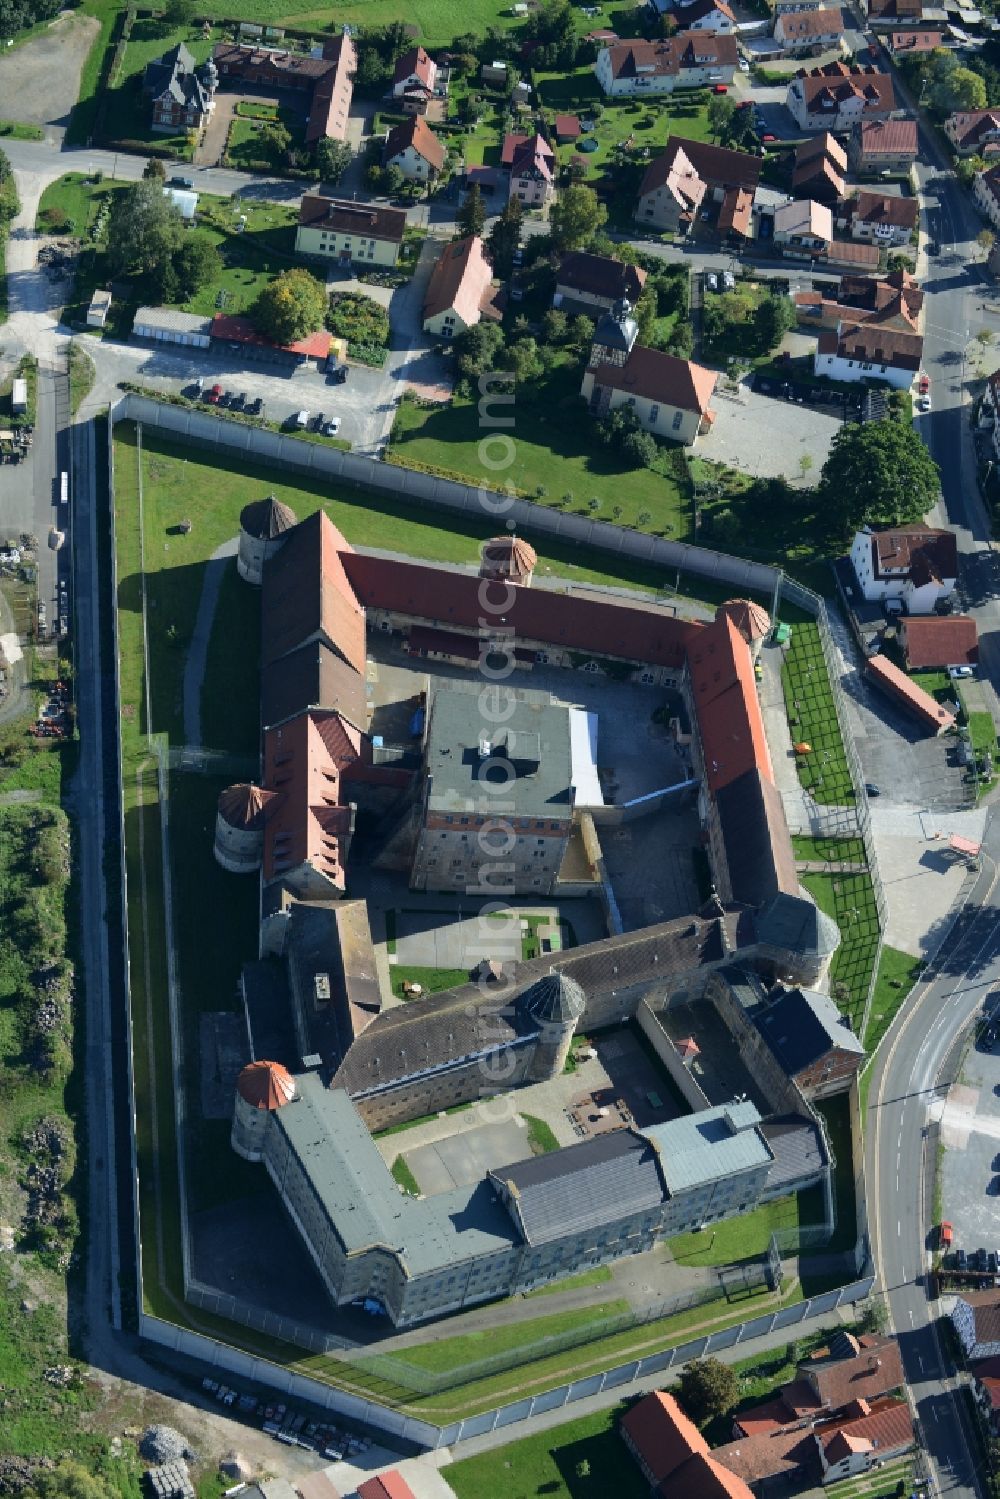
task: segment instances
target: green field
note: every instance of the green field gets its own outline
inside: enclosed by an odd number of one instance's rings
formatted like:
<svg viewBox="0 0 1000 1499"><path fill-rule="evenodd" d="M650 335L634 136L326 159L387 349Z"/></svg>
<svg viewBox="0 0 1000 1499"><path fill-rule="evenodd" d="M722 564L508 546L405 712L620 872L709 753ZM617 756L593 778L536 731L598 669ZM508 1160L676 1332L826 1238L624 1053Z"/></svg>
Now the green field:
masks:
<svg viewBox="0 0 1000 1499"><path fill-rule="evenodd" d="M810 751L795 757L801 783L819 804L850 806L856 799L834 705L833 695L821 646L818 624L801 623L794 626L790 646L785 652L782 667L782 682L792 741L810 745Z"/></svg>
<svg viewBox="0 0 1000 1499"><path fill-rule="evenodd" d="M621 1406L565 1422L558 1427L447 1466L443 1474L459 1499L531 1499L544 1494L549 1499L603 1499L614 1494L615 1499L646 1499L650 1489L618 1433L618 1422L626 1407ZM588 1468L580 1477L582 1464Z"/></svg>
<svg viewBox="0 0 1000 1499"><path fill-rule="evenodd" d="M801 883L813 897L819 908L836 921L842 939L832 961L830 973L831 993L842 1009L849 1016L856 1036L860 1033L866 999L878 948L879 926L874 891L870 875L866 873L808 873L801 875Z"/></svg>
<svg viewBox="0 0 1000 1499"><path fill-rule="evenodd" d="M481 454L482 433L477 401L456 396L449 404L423 407L405 400L398 409L389 453L393 461L495 486L502 482L512 484L518 492L578 514L611 520L683 541L689 537L690 508L687 496L671 472L624 468L619 457L593 440L579 389L580 369L562 366L515 396L512 464L500 474L485 469ZM664 449L658 458L661 469L668 470L672 453ZM650 517L640 528L639 515ZM593 497L600 503L595 508L588 503Z"/></svg>
<svg viewBox="0 0 1000 1499"><path fill-rule="evenodd" d="M865 1048L869 1055L875 1050L916 981L923 965L921 961L909 954L886 945L882 949L867 1030L864 1037Z"/></svg>
<svg viewBox="0 0 1000 1499"><path fill-rule="evenodd" d="M640 100L606 101L589 65L566 74L539 72L536 77L541 105L550 116L559 113L587 114L596 104L604 107L595 129L582 139L597 143L598 150L580 151L580 141L555 147L558 161L565 166L576 155L586 163L586 179L617 177L629 167L643 168L663 149L670 134L701 141L711 140L707 109L700 94L696 103L682 92L674 96Z"/></svg>
<svg viewBox="0 0 1000 1499"><path fill-rule="evenodd" d="M239 170L264 171L279 174L286 170L288 165L287 153L282 149L277 149L268 137L266 120L256 117L241 117L233 119L230 129L223 164ZM286 111L281 121L292 137L292 146L301 146L304 141L303 119Z"/></svg>

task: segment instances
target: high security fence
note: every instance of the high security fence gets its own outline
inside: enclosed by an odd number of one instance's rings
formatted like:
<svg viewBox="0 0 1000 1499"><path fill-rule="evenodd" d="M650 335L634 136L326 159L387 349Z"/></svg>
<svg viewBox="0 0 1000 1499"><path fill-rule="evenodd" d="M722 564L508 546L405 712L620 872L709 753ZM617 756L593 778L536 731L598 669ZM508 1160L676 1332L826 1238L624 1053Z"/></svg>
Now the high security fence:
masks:
<svg viewBox="0 0 1000 1499"><path fill-rule="evenodd" d="M600 553L660 567L668 574L690 573L730 588L789 600L816 619L855 794L852 806L816 810L816 830L840 832L863 839L882 926L885 908L859 763L847 727L840 677L841 664L834 647L824 600L771 567L551 509L493 491L389 465L365 457L130 394L111 407L108 431L114 544L114 426L125 419L229 457L239 456L314 480L350 485L497 524L499 516L530 534L555 538ZM801 1323L866 1298L875 1280L870 1274L848 1286L539 1394L441 1428L252 1354L143 1311L135 1130L135 1074L130 1076L139 1323L141 1336L249 1381L258 1382L399 1439L427 1447L446 1445L567 1405L610 1388L623 1388L688 1361ZM270 1333L261 1309L232 1305L189 1277L187 1243L182 1246L186 1286L191 1302ZM122 893L126 969L129 962L127 901L122 821ZM162 794L165 790L163 747L152 743ZM173 1067L179 1067L175 1024ZM116 621L116 685L120 688ZM176 983L170 974L171 1000Z"/></svg>

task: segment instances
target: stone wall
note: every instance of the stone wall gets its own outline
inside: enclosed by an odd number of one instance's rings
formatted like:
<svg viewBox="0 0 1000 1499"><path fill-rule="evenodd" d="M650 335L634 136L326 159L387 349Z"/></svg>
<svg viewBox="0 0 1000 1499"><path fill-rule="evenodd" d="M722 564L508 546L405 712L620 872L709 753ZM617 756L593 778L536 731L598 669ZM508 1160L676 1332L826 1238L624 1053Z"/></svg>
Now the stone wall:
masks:
<svg viewBox="0 0 1000 1499"><path fill-rule="evenodd" d="M673 1083L694 1112L712 1107L710 1102L678 1054L670 1038L648 1001L644 999L639 1005L636 1014L639 1027L647 1038L664 1066Z"/></svg>

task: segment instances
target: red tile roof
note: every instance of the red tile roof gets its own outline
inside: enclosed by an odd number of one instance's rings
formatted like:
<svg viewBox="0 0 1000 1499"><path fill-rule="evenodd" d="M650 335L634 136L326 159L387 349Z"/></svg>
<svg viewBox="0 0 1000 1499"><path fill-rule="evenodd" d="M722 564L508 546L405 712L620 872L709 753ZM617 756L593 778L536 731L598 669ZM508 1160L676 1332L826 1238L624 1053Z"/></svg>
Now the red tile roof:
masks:
<svg viewBox="0 0 1000 1499"><path fill-rule="evenodd" d="M591 370L595 385L605 386L702 416L706 413L718 379L718 373L681 358L635 344L623 367L605 363Z"/></svg>
<svg viewBox="0 0 1000 1499"><path fill-rule="evenodd" d="M509 133L504 136L501 148L501 165L506 167L510 166L518 149L530 138L525 133Z"/></svg>
<svg viewBox="0 0 1000 1499"><path fill-rule="evenodd" d="M796 12L783 12L778 18L784 38L790 41L806 39L811 41L814 37L839 35L844 32L843 16L840 9L820 8L815 10Z"/></svg>
<svg viewBox="0 0 1000 1499"><path fill-rule="evenodd" d="M869 190L860 190L853 202L853 219L857 222L889 225L910 230L914 229L918 223L919 211L917 199L895 194L883 194Z"/></svg>
<svg viewBox="0 0 1000 1499"><path fill-rule="evenodd" d="M868 1452L893 1453L914 1445L913 1425L908 1406L904 1400L884 1402L869 1412L848 1420L817 1428L816 1433L829 1463L836 1463L853 1452Z"/></svg>
<svg viewBox="0 0 1000 1499"><path fill-rule="evenodd" d="M977 621L967 616L947 617L928 617L910 616L901 621L901 634L907 665L912 670L976 664L979 657Z"/></svg>
<svg viewBox="0 0 1000 1499"><path fill-rule="evenodd" d="M342 841L351 829L351 811L341 800L341 775L361 754L361 733L335 715L308 714L304 714L264 734L264 787L279 794L271 805L265 829L263 871L266 882L292 874L306 864L341 891L347 883Z"/></svg>
<svg viewBox="0 0 1000 1499"><path fill-rule="evenodd" d="M323 511L316 511L290 533L280 550L264 564L261 621L261 663L266 666L313 640L323 640L363 677L366 667L364 611L356 598L343 565L351 547Z"/></svg>
<svg viewBox="0 0 1000 1499"><path fill-rule="evenodd" d="M671 1394L656 1390L644 1397L621 1418L621 1430L640 1457L654 1484L659 1483L694 1454L708 1455L708 1442Z"/></svg>
<svg viewBox="0 0 1000 1499"><path fill-rule="evenodd" d="M957 579L957 542L954 532L918 524L872 533L873 564L876 577L896 576L902 571L918 586L933 580Z"/></svg>
<svg viewBox="0 0 1000 1499"><path fill-rule="evenodd" d="M706 1454L696 1453L662 1483L657 1493L657 1499L698 1499L753 1499L753 1493L743 1478L720 1463L714 1453Z"/></svg>
<svg viewBox="0 0 1000 1499"><path fill-rule="evenodd" d="M411 1487L397 1470L390 1470L360 1484L357 1489L358 1499L416 1499Z"/></svg>
<svg viewBox="0 0 1000 1499"><path fill-rule="evenodd" d="M770 1433L741 1438L714 1449L713 1456L719 1464L740 1478L747 1486L771 1478L784 1477L790 1479L801 1470L810 1466L816 1457L816 1446L812 1430L798 1427L789 1430L780 1428Z"/></svg>
<svg viewBox="0 0 1000 1499"><path fill-rule="evenodd" d="M918 129L916 120L893 120L880 121L863 121L860 127L860 145L863 158L874 155L909 155L915 158L918 151Z"/></svg>
<svg viewBox="0 0 1000 1499"><path fill-rule="evenodd" d="M673 616L659 605L625 604L563 593L536 586L529 589L498 583L488 585L491 599L509 604L508 612L495 620L497 627L511 627L519 640L547 643L573 650L674 667L682 665L686 639L701 627ZM483 610L480 598L481 581L477 576L429 565L354 553L347 549L342 556L344 570L357 599L363 606L380 608L428 621L437 626L479 631Z"/></svg>
<svg viewBox="0 0 1000 1499"><path fill-rule="evenodd" d="M241 343L259 347L280 348L287 352L320 360L328 356L333 336L325 330L319 330L305 338L286 345L278 345L257 330L253 323L246 317L221 314L213 315L211 333L212 339Z"/></svg>
<svg viewBox="0 0 1000 1499"><path fill-rule="evenodd" d="M943 34L939 31L921 31L917 32L893 32L890 36L890 47L894 54L902 54L932 51L942 46Z"/></svg>
<svg viewBox="0 0 1000 1499"><path fill-rule="evenodd" d="M402 243L406 222L406 212L401 209L328 198L318 194L305 194L301 200L298 225L382 239L398 245Z"/></svg>
<svg viewBox="0 0 1000 1499"><path fill-rule="evenodd" d="M433 86L431 81L435 71L434 63L423 47L418 45L402 55L396 63L393 77L394 85L415 75L427 90Z"/></svg>
<svg viewBox="0 0 1000 1499"><path fill-rule="evenodd" d="M293 1099L296 1093L296 1086L293 1078L282 1064L266 1060L249 1063L240 1073L237 1080L237 1090L241 1098L252 1107L261 1110L273 1111L280 1108Z"/></svg>
<svg viewBox="0 0 1000 1499"><path fill-rule="evenodd" d="M481 238L474 235L451 242L445 246L435 264L426 290L422 315L425 320L452 310L466 326L476 325L483 314L483 302L487 302L493 277L493 269Z"/></svg>
<svg viewBox="0 0 1000 1499"><path fill-rule="evenodd" d="M902 671L881 654L867 659L866 668L873 679L891 695L906 706L929 727L939 734L954 724L954 716L914 682Z"/></svg>
<svg viewBox="0 0 1000 1499"><path fill-rule="evenodd" d="M761 159L748 153L672 135L667 140L665 152L653 161L647 169L639 189L640 198L666 184L678 151L685 156L700 178L710 186L727 188L741 186L752 192L756 191L762 168Z"/></svg>
<svg viewBox="0 0 1000 1499"><path fill-rule="evenodd" d="M563 139L576 139L583 133L580 121L576 115L568 114L556 114L555 119L555 131L558 138Z"/></svg>
<svg viewBox="0 0 1000 1499"><path fill-rule="evenodd" d="M730 618L724 616L694 635L688 645L688 668L691 693L698 724L706 778L711 792L717 791L750 770L756 769L769 781L773 781L773 770L767 745L749 648Z"/></svg>
<svg viewBox="0 0 1000 1499"><path fill-rule="evenodd" d="M434 134L423 117L416 114L392 129L387 138L383 157L388 163L412 146L434 171L440 171L446 158L445 147Z"/></svg>
<svg viewBox="0 0 1000 1499"><path fill-rule="evenodd" d="M852 1356L834 1358L817 1356L799 1365L799 1371L807 1380L821 1402L834 1412L856 1399L870 1400L902 1386L904 1379L898 1344L896 1338L869 1335L859 1340L848 1334L841 1342L855 1351Z"/></svg>

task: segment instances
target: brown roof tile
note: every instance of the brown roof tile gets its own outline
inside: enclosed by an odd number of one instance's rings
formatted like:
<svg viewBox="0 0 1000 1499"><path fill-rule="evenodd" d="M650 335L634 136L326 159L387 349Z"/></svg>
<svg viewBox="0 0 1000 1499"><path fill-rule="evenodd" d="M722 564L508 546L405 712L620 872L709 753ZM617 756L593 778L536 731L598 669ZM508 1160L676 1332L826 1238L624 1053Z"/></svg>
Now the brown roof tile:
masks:
<svg viewBox="0 0 1000 1499"><path fill-rule="evenodd" d="M979 656L977 622L969 616L929 617L910 616L901 621L901 631L907 667L912 670L977 664Z"/></svg>
<svg viewBox="0 0 1000 1499"><path fill-rule="evenodd" d="M261 660L264 667L306 644L323 640L363 677L366 664L364 611L356 599L345 572L342 558L351 555L348 544L323 511L317 511L293 529L279 551L264 564L261 619Z"/></svg>
<svg viewBox="0 0 1000 1499"><path fill-rule="evenodd" d="M883 121L865 121L861 123L859 139L863 155L883 154L892 155L910 154L915 158L918 151L918 129L916 120L887 120Z"/></svg>
<svg viewBox="0 0 1000 1499"><path fill-rule="evenodd" d="M663 1483L657 1493L657 1499L720 1499L753 1499L753 1493L741 1476L731 1471L718 1461L714 1453L706 1454L695 1453Z"/></svg>
<svg viewBox="0 0 1000 1499"><path fill-rule="evenodd" d="M642 268L626 264L609 256L596 255L574 250L563 255L556 276L557 285L567 287L573 291L616 301L626 298L634 305L646 284L647 274Z"/></svg>
<svg viewBox="0 0 1000 1499"><path fill-rule="evenodd" d="M706 413L718 379L717 372L661 351L634 345L623 367L603 363L592 370L595 384L641 396L652 401L702 415Z"/></svg>
<svg viewBox="0 0 1000 1499"><path fill-rule="evenodd" d="M655 159L647 169L639 190L640 197L666 184L676 153L683 152L701 179L713 187L728 187L741 186L752 192L756 190L762 168L761 159L748 153L672 135L668 139L663 154Z"/></svg>
<svg viewBox="0 0 1000 1499"><path fill-rule="evenodd" d="M266 665L261 671L261 724L264 729L280 724L302 712L314 709L339 712L349 723L362 730L367 729L366 689L364 676L322 641L316 640Z"/></svg>
<svg viewBox="0 0 1000 1499"><path fill-rule="evenodd" d="M655 1484L660 1482L694 1454L708 1455L708 1443L697 1427L686 1414L673 1395L663 1391L654 1391L639 1401L621 1418L621 1430L640 1455Z"/></svg>
<svg viewBox="0 0 1000 1499"><path fill-rule="evenodd" d="M797 1428L790 1430L780 1429L767 1434L741 1438L714 1449L713 1456L718 1463L743 1480L747 1486L770 1478L789 1477L810 1468L817 1459L816 1444L811 1430Z"/></svg>
<svg viewBox="0 0 1000 1499"><path fill-rule="evenodd" d="M394 208L329 198L317 194L305 194L302 199L299 211L299 225L381 239L398 245L402 243L406 222L406 211Z"/></svg>
<svg viewBox="0 0 1000 1499"><path fill-rule="evenodd" d="M423 116L415 115L391 130L387 138L384 153L384 160L390 161L411 146L424 159L434 171L441 171L447 154L444 146L433 133Z"/></svg>
<svg viewBox="0 0 1000 1499"><path fill-rule="evenodd" d="M820 1401L832 1411L838 1410L853 1400L861 1398L869 1400L900 1387L905 1382L897 1339L872 1335L861 1342L854 1340L858 1350L852 1357L830 1358L808 1360L799 1366L799 1372L811 1385Z"/></svg>
<svg viewBox="0 0 1000 1499"><path fill-rule="evenodd" d="M490 288L493 277L492 265L485 252L483 240L477 236L468 236L446 244L435 264L426 290L422 315L425 320L453 310L467 327L478 323L482 310L481 305Z"/></svg>
<svg viewBox="0 0 1000 1499"><path fill-rule="evenodd" d="M919 206L916 199L896 194L882 194L867 190L861 190L848 207L852 209L852 215L855 221L877 224L885 224L910 230L917 226L919 215Z"/></svg>

